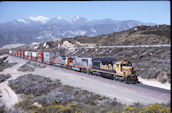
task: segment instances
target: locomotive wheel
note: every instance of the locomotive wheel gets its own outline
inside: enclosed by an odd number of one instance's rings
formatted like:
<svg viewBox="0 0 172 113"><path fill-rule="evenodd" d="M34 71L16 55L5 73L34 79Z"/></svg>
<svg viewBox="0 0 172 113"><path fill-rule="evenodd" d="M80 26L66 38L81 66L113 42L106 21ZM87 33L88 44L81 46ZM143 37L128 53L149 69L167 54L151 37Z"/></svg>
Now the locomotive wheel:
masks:
<svg viewBox="0 0 172 113"><path fill-rule="evenodd" d="M125 83L130 84L131 82L131 81L130 77L126 77L124 80Z"/></svg>
<svg viewBox="0 0 172 113"><path fill-rule="evenodd" d="M113 78L114 78L114 80L118 81L118 78L115 74Z"/></svg>

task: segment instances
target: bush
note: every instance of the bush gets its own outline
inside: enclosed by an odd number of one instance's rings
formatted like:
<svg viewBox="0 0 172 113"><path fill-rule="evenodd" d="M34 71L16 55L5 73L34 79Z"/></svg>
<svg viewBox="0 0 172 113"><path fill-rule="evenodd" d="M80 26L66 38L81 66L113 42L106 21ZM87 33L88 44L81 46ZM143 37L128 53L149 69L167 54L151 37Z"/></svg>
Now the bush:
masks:
<svg viewBox="0 0 172 113"><path fill-rule="evenodd" d="M131 105L123 108L123 112L121 113L172 113L170 111L170 107L167 107L157 103L153 104L151 104L148 106L140 108L137 108L139 107L135 105Z"/></svg>
<svg viewBox="0 0 172 113"><path fill-rule="evenodd" d="M0 74L0 83L5 81L9 78L12 76L9 74L3 75L5 74Z"/></svg>
<svg viewBox="0 0 172 113"><path fill-rule="evenodd" d="M61 84L60 81L53 81L49 78L48 78L38 75L26 74L28 75L21 76L14 80L10 80L8 83L11 88L15 90L14 91L18 94L24 93L25 95L29 95L40 96L40 95L48 93L50 91L55 88L60 84Z"/></svg>
<svg viewBox="0 0 172 113"><path fill-rule="evenodd" d="M36 106L32 107L32 108L31 112L34 113L71 113L73 110L71 106L60 105L53 103L47 106L37 107Z"/></svg>
<svg viewBox="0 0 172 113"><path fill-rule="evenodd" d="M128 106L123 108L123 112L121 113L137 113L138 111L137 106L135 105L130 105Z"/></svg>

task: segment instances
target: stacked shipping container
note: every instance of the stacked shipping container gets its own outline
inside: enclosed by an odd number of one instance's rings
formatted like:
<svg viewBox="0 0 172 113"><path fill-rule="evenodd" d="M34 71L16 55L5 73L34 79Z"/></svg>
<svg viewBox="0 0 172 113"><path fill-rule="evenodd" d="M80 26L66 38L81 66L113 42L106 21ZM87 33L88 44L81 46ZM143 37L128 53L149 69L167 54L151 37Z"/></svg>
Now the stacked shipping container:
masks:
<svg viewBox="0 0 172 113"><path fill-rule="evenodd" d="M58 66L64 66L66 61L66 57L62 56L56 56L53 61L54 64Z"/></svg>
<svg viewBox="0 0 172 113"><path fill-rule="evenodd" d="M38 56L38 52L32 52L32 60L35 60L36 61Z"/></svg>
<svg viewBox="0 0 172 113"><path fill-rule="evenodd" d="M53 52L45 52L43 53L44 57L43 55L44 59L43 62L48 64L52 64L52 58L56 56L55 55Z"/></svg>
<svg viewBox="0 0 172 113"><path fill-rule="evenodd" d="M42 56L44 56L43 53L44 52L38 52L37 55L38 55L37 60L39 62L43 62L44 57Z"/></svg>
<svg viewBox="0 0 172 113"><path fill-rule="evenodd" d="M30 59L32 59L32 52L28 51L25 51L25 58Z"/></svg>

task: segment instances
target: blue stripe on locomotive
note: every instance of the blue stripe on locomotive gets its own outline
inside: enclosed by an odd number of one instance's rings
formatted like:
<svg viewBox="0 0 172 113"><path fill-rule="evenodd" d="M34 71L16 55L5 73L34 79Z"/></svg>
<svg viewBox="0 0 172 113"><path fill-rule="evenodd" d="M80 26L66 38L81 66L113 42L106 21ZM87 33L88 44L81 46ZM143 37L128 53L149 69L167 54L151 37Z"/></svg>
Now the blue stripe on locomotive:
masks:
<svg viewBox="0 0 172 113"><path fill-rule="evenodd" d="M102 71L111 72L116 73L116 72L112 67L112 70L105 69L101 69L101 66L99 65L109 65L110 64L113 68L113 64L116 64L114 63L118 61L114 59L97 58L93 58L92 61L92 69L94 69Z"/></svg>

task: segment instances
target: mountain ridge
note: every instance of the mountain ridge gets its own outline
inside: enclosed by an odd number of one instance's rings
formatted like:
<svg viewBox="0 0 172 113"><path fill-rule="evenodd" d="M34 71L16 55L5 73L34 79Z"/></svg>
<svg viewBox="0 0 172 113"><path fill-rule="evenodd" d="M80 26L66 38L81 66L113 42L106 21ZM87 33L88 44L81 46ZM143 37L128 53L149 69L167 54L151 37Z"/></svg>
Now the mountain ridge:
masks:
<svg viewBox="0 0 172 113"><path fill-rule="evenodd" d="M60 16L50 19L46 17L40 16L36 17L32 17L21 19L19 19L3 23L0 23L0 47L1 47L8 44L23 43L30 44L33 42L44 42L49 40L53 40L65 38L69 38L79 36L97 36L99 35L112 33L121 31L126 30L139 25L154 25L156 24L148 23L144 23L139 21L133 20L128 20L120 21L111 19L91 20L85 19L87 18L77 16L72 18L60 17Z"/></svg>

